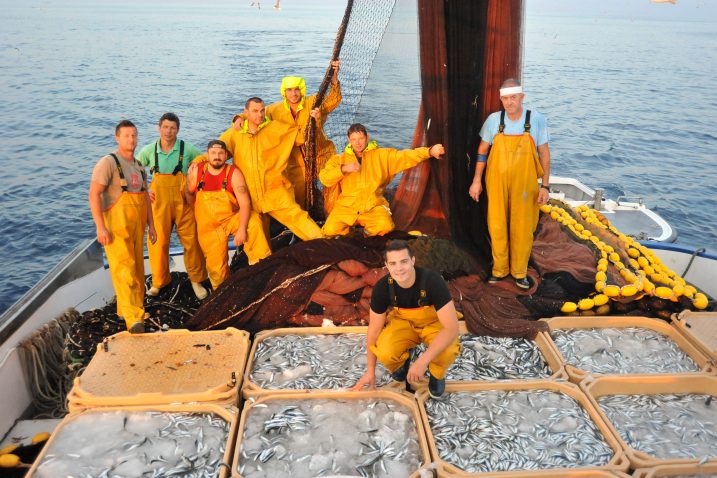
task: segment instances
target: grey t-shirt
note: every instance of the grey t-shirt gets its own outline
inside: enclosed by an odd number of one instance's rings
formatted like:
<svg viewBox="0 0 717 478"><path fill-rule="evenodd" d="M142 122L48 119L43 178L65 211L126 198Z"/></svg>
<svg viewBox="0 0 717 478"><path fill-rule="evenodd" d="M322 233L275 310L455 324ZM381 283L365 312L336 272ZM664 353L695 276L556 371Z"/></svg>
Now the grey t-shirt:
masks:
<svg viewBox="0 0 717 478"><path fill-rule="evenodd" d="M122 189L118 170L114 159L111 155L106 155L97 162L92 173L92 181L107 187L101 196L102 202L102 209L106 210L116 203L122 193ZM147 188L146 179L146 174L141 174L146 170L134 158L130 161L126 160L119 152L115 151L127 183L127 188L128 192L139 192Z"/></svg>

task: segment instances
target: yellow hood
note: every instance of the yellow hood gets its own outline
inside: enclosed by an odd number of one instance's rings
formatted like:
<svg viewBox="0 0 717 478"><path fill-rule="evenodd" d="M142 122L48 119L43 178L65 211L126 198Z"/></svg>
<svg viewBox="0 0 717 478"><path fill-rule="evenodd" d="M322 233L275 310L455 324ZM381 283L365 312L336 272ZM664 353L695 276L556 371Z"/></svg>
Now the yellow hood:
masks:
<svg viewBox="0 0 717 478"><path fill-rule="evenodd" d="M248 120L244 120L242 124L241 134L242 133L249 133ZM267 125L270 121L269 117L265 117L264 121L259 125L258 130L260 130Z"/></svg>
<svg viewBox="0 0 717 478"><path fill-rule="evenodd" d="M375 140L371 140L368 144L366 148L365 147L364 152L379 148L378 147L377 143ZM348 144L345 148L345 153L356 156L355 155L355 154L351 145L352 144Z"/></svg>
<svg viewBox="0 0 717 478"><path fill-rule="evenodd" d="M282 79L281 88L281 94L284 99L284 105L287 110L291 109L290 108L285 93L286 89L291 88L299 88L301 93L301 99L297 109L299 111L303 109L306 96L306 86L304 78L293 76L287 76Z"/></svg>

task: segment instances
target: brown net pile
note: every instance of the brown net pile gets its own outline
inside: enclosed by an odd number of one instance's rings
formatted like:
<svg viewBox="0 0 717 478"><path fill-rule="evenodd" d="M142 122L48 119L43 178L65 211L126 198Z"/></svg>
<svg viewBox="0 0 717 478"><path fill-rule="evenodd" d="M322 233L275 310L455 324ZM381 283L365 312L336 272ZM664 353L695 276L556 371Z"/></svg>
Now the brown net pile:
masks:
<svg viewBox="0 0 717 478"><path fill-rule="evenodd" d="M331 240L316 240L297 244L281 250L254 266L235 272L197 312L194 318L186 324L191 329L211 329L231 326L254 332L264 329L291 326L321 326L326 318L337 325L367 325L372 286L387 273L383 266L382 251L388 239L411 237L397 231L386 237L347 237ZM515 287L487 286L478 275L479 266L469 254L450 241L436 238L420 237L409 241L415 253L417 265L438 271L447 280L457 307L464 315L470 331L490 335L501 335L533 337L537 331L546 329L544 324L529 320L537 317L534 311L522 304L516 296Z"/></svg>

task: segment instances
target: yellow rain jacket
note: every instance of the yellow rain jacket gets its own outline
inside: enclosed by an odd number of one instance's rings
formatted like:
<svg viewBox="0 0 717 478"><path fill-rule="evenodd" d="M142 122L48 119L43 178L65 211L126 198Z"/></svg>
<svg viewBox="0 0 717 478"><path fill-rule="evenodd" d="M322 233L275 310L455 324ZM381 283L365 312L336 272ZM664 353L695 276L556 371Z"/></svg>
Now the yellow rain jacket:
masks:
<svg viewBox="0 0 717 478"><path fill-rule="evenodd" d="M493 265L492 274L497 277L504 277L510 273L514 278L524 278L527 274L527 268L533 242L533 235L539 219L539 207L537 203L539 188L537 181L543 174L543 169L540 163L535 144L528 130L520 135L507 135L500 131L494 138L488 159L485 180L488 200L487 213L487 222L492 245Z"/></svg>
<svg viewBox="0 0 717 478"><path fill-rule="evenodd" d="M233 164L241 170L245 178L252 202L252 209L259 215L267 213L283 224L302 240L309 240L322 237L321 230L305 211L295 202L291 183L286 176L287 163L295 141L297 130L295 126L277 121L265 121L256 134L249 132L246 120L243 129L237 132L232 126L219 137L227 146L233 157Z"/></svg>
<svg viewBox="0 0 717 478"><path fill-rule="evenodd" d="M208 166L205 162L197 177L198 182L195 205L195 212L200 245L205 257L211 283L215 290L225 281L229 274L228 261L228 238L236 233L240 225L239 205L234 195L227 190L227 185L231 166L225 165L222 173L224 177L222 189L215 191L206 191L202 187ZM247 227L247 238L244 246L244 250L249 260L249 264L253 264L270 255L270 249L266 237L263 232L261 221L257 213L252 210Z"/></svg>
<svg viewBox="0 0 717 478"><path fill-rule="evenodd" d="M358 161L350 145L346 147L345 152L332 157L320 172L319 178L324 186L331 187L338 184L340 188L340 193L322 230L326 236L346 235L350 227L356 224L363 226L367 235L383 235L394 229L388 202L383 195L385 188L396 174L420 163L430 157L429 148L424 147L399 151L391 148L379 148L373 140L364 151L360 170L344 175L340 166Z"/></svg>
<svg viewBox="0 0 717 478"><path fill-rule="evenodd" d="M155 199L152 205L152 210L157 237L157 241L153 244L147 240L147 245L152 273L152 286L159 289L169 284L171 280L169 269L169 251L170 237L174 224L178 236L184 248L184 264L191 282L201 282L208 278L203 257L197 238L197 232L193 209L185 200L183 192L186 186L186 177L181 171L175 175L155 173L149 188L155 193Z"/></svg>
<svg viewBox="0 0 717 478"><path fill-rule="evenodd" d="M144 321L144 296L145 292L144 275L144 235L147 223L147 194L144 186L140 192L130 192L123 190L121 196L110 208L102 211L104 222L111 235L111 242L104 246L109 266L110 273L116 296L117 306L117 315L125 319L128 331L135 323ZM115 159L122 183L124 179L122 170L117 159Z"/></svg>
<svg viewBox="0 0 717 478"><path fill-rule="evenodd" d="M270 119L297 126L298 131L288 164L287 176L293 185L296 201L302 208L306 210L305 185L306 166L304 161L305 153L304 144L305 132L310 120L309 112L315 107L316 94L306 97L306 88L304 79L299 77L284 77L281 86L281 94L284 99L267 107L266 114ZM336 153L335 145L324 135L323 126L328 116L340 103L342 99L340 85L331 83L329 90L322 103L320 120L317 125L316 144L316 151L317 171L321 170L328 159ZM292 113L285 94L286 88L300 88L302 99L297 109L296 118ZM330 191L324 190L325 203Z"/></svg>

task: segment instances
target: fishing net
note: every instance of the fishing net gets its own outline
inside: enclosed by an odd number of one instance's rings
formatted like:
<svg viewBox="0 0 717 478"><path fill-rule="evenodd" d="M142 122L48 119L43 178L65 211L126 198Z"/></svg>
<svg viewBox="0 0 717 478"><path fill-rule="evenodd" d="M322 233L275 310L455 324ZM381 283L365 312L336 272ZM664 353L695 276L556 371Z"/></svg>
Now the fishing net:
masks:
<svg viewBox="0 0 717 478"><path fill-rule="evenodd" d="M27 378L32 398L32 405L37 418L58 418L67 413L65 398L71 386L74 375L66 374L64 344L71 325L79 315L76 311L70 310L43 326L20 344L21 361L26 379Z"/></svg>

